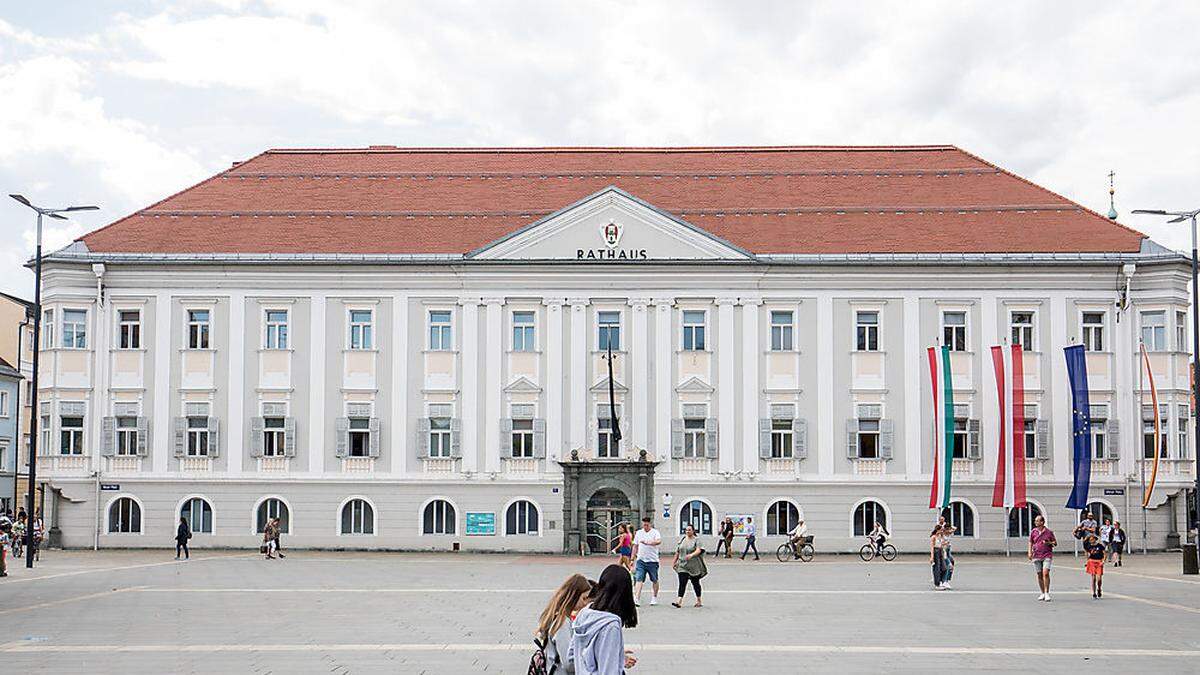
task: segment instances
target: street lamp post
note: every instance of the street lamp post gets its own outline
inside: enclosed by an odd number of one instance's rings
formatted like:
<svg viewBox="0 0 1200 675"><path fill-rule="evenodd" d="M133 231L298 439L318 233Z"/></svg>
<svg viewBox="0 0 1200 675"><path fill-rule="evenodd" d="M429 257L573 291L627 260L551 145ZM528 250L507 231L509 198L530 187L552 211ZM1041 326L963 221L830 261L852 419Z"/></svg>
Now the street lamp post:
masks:
<svg viewBox="0 0 1200 675"><path fill-rule="evenodd" d="M99 206L73 206L55 209L36 206L21 194L10 194L10 197L33 210L37 213L33 334L33 356L30 404L31 408L27 510L28 518L26 530L26 568L32 568L34 560L34 523L37 517L35 508L37 488L37 449L39 413L38 406L39 393L38 389L40 342L40 329L42 314L40 299L42 262L42 229L43 216L61 220L68 219L61 213L89 210L97 210Z"/></svg>
<svg viewBox="0 0 1200 675"><path fill-rule="evenodd" d="M1192 389L1193 404L1200 408L1200 373L1195 372L1200 358L1200 281L1198 275L1197 228L1197 218L1200 214L1200 209L1187 211L1143 210L1139 209L1131 213L1164 216L1172 216L1168 223L1177 223L1190 219L1192 244L1191 257L1193 295L1192 302L1192 326L1193 348L1190 374ZM1197 547L1198 564L1200 564L1200 447L1194 449L1196 458L1194 493L1194 516L1197 527L1197 536L1194 542ZM1200 416L1200 410L1193 410L1193 425L1195 432L1196 444L1200 446Z"/></svg>

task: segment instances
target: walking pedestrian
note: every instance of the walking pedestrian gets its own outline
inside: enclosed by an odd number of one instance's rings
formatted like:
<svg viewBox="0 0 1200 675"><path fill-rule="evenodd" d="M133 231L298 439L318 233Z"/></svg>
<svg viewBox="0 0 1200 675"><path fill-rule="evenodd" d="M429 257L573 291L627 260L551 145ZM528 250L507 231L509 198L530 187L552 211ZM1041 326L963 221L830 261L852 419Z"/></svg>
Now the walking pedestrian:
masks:
<svg viewBox="0 0 1200 675"><path fill-rule="evenodd" d="M677 600L671 604L677 608L681 608L687 585L690 581L696 596L695 607L702 607L702 591L700 581L708 573L703 557L704 550L701 546L693 525L689 524L685 528L685 534L677 544L672 566L678 577L678 587Z"/></svg>
<svg viewBox="0 0 1200 675"><path fill-rule="evenodd" d="M1095 534L1088 536L1084 544L1084 548L1087 555L1085 570L1091 577L1092 597L1096 599L1102 598L1102 581L1106 549Z"/></svg>
<svg viewBox="0 0 1200 675"><path fill-rule="evenodd" d="M933 586L935 590L944 590L943 584L946 572L946 542L942 525L938 524L932 529L930 537L930 558L933 580Z"/></svg>
<svg viewBox="0 0 1200 675"><path fill-rule="evenodd" d="M185 557L185 560L190 559L190 553L188 543L192 535L187 519L181 516L179 522L175 539L176 543L176 553L175 560L179 559L181 550Z"/></svg>
<svg viewBox="0 0 1200 675"><path fill-rule="evenodd" d="M1028 558L1032 561L1040 590L1038 601L1050 602L1050 573L1053 554L1053 548L1058 544L1053 531L1046 527L1045 520L1041 514L1034 519L1034 527L1030 534L1028 549Z"/></svg>
<svg viewBox="0 0 1200 675"><path fill-rule="evenodd" d="M10 544L12 527L10 522L6 520L0 524L0 577L7 577L7 562L6 558L8 548Z"/></svg>
<svg viewBox="0 0 1200 675"><path fill-rule="evenodd" d="M1116 568L1122 566L1123 553L1127 539L1126 534L1119 521L1115 521L1112 532L1110 536L1111 540L1112 559Z"/></svg>
<svg viewBox="0 0 1200 675"><path fill-rule="evenodd" d="M722 522L719 529L717 542L714 555L719 557L722 545L725 547L725 558L730 558L735 529L732 519L727 516Z"/></svg>
<svg viewBox="0 0 1200 675"><path fill-rule="evenodd" d="M620 675L638 663L633 653L624 647L623 628L633 628L637 626L638 618L628 570L613 563L605 568L598 581L591 603L580 611L573 625L570 652L576 675Z"/></svg>
<svg viewBox="0 0 1200 675"><path fill-rule="evenodd" d="M611 552L619 556L618 564L632 572L632 536L629 531L629 526L625 523L619 523L617 530L617 545Z"/></svg>
<svg viewBox="0 0 1200 675"><path fill-rule="evenodd" d="M264 528L263 541L260 551L265 554L265 559L275 559L274 553L274 549L276 542L274 535L274 520L269 520Z"/></svg>
<svg viewBox="0 0 1200 675"><path fill-rule="evenodd" d="M273 539L275 552L281 560L285 556L282 552L281 542L282 526L281 518L277 517L272 520Z"/></svg>
<svg viewBox="0 0 1200 675"><path fill-rule="evenodd" d="M635 557L635 579L636 583L633 590L634 604L640 606L641 591L648 576L652 582L652 594L650 605L656 605L660 588L659 577L661 533L652 526L652 521L650 517L643 517L642 522L642 527L635 535L633 541L633 553Z"/></svg>
<svg viewBox="0 0 1200 675"><path fill-rule="evenodd" d="M575 670L573 661L569 657L573 622L577 614L589 603L595 584L589 581L582 574L572 574L558 588L541 614L535 632L535 642L544 658L543 669L548 675L559 673L574 674Z"/></svg>
<svg viewBox="0 0 1200 675"><path fill-rule="evenodd" d="M746 556L752 548L754 552L754 560L759 560L759 553L756 546L756 526L754 525L752 517L747 517L744 528L747 537L745 549L741 555L741 560L745 560Z"/></svg>
<svg viewBox="0 0 1200 675"><path fill-rule="evenodd" d="M14 559L21 558L24 551L26 532L26 518L25 514L22 510L18 515L15 525L13 526L11 538L12 542L12 550Z"/></svg>

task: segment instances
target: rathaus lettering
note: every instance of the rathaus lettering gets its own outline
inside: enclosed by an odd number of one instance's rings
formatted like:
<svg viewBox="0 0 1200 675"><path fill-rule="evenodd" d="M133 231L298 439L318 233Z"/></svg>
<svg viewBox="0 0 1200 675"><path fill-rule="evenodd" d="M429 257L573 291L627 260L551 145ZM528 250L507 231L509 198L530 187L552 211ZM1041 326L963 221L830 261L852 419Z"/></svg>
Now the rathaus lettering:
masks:
<svg viewBox="0 0 1200 675"><path fill-rule="evenodd" d="M577 259L582 260L648 260L648 254L646 249L623 249L619 250L605 249L577 249Z"/></svg>

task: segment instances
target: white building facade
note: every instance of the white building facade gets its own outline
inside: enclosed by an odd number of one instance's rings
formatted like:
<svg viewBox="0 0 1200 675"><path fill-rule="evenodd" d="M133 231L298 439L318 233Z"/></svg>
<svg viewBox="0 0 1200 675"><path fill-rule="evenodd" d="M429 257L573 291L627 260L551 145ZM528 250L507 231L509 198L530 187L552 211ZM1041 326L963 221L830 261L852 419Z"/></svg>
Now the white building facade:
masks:
<svg viewBox="0 0 1200 675"><path fill-rule="evenodd" d="M608 550L613 524L649 515L671 532L690 521L707 537L725 515L754 517L765 554L802 515L821 550L856 550L876 519L885 522L900 550L922 549L935 512L928 508L932 463L927 346L951 345L957 433L950 517L960 525L960 550L1022 550L1030 516L1040 511L1065 534L1076 515L1063 508L1072 483L1069 391L1062 348L1086 344L1096 447L1091 492L1096 509L1121 521L1135 546L1142 542L1141 476L1145 444L1138 343L1148 348L1166 429L1158 486L1145 516L1147 545L1162 549L1184 525L1184 498L1194 466L1188 395L1188 270L1186 260L1132 234L1132 247L1008 250L927 251L885 242L920 215L962 210L935 181L945 166L917 176L933 186L920 213L895 206L863 208L866 232L879 231L879 250L807 251L803 226L781 232L794 248L749 246L776 218L842 216L850 207L809 205L807 194L733 189L725 199L777 199L744 229L719 229L709 222L750 216L722 205L692 214L639 195L635 180L687 182L686 200L713 194L702 183L740 172L757 185L775 179L837 181L833 169L751 170L763 149L742 149L734 167L581 170L568 150L548 154L568 166L560 172L394 166L331 170L306 153L266 153L50 256L45 271L38 476L49 487L46 508L66 547L169 547L181 514L190 521L197 547L254 547L267 517L284 517L287 547L552 551ZM1031 508L1010 515L991 506L998 428L989 346L1015 341L1026 349L1027 483ZM456 200L522 199L543 182L584 176L610 185L542 212L460 207ZM322 222L357 220L369 249L373 233L416 242L409 249L346 251ZM269 184L306 180L320 203L296 209ZM338 160L425 162L422 153L373 148ZM446 232L474 235L483 245L429 251ZM265 204L239 213L222 205L240 190L255 191ZM992 207L1000 220L1039 210L1001 197ZM1058 197L1040 208L1051 221L1083 210ZM373 204L389 181L404 185L387 210ZM609 348L620 442L611 434ZM189 242L190 227L209 232L215 243L206 249ZM152 238L178 239L178 250L138 248ZM422 184L455 181L465 193L443 195ZM929 155L969 163L970 155L942 147ZM1086 212L1085 230L1121 227ZM973 224L936 224L969 240ZM920 170L874 168L880 181ZM888 190L845 197L881 204ZM663 151L638 160L676 162L680 158ZM1072 233L1053 231L1032 238L1055 241ZM801 162L831 162L789 149ZM995 169L988 179L1019 180Z"/></svg>

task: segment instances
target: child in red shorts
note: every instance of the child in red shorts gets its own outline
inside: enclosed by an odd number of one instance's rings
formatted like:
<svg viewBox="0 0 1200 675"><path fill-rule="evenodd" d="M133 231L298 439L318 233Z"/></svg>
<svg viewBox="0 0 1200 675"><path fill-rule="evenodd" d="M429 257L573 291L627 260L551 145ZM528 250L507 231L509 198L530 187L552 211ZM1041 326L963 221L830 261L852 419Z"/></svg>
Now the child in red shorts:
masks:
<svg viewBox="0 0 1200 675"><path fill-rule="evenodd" d="M1085 570L1092 578L1092 596L1097 599L1102 597L1102 581L1106 551L1105 547L1093 533L1086 538L1084 545L1085 550L1088 555Z"/></svg>

